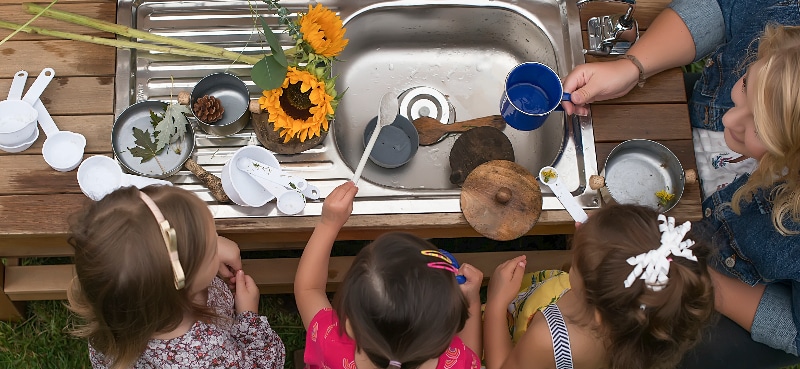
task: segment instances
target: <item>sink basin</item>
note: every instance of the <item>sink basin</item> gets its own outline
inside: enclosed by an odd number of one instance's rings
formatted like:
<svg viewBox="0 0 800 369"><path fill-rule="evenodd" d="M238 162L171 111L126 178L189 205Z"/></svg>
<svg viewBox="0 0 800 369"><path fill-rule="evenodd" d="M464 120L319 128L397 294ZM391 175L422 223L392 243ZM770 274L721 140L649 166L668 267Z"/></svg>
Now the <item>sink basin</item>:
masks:
<svg viewBox="0 0 800 369"><path fill-rule="evenodd" d="M583 59L578 10L574 3L555 0L390 1L386 2L341 0L319 2L341 14L350 42L333 67L339 93L346 90L329 133L321 145L298 155L276 155L285 171L306 178L326 195L338 184L351 177L363 150L363 134L368 121L378 114L380 97L391 90L401 94L400 113L412 119L425 114L445 123L498 114L505 77L514 65L534 60L552 67L562 78ZM421 147L413 159L402 167L389 169L367 162L353 214L459 212L460 188L450 183L449 152L458 135L451 135L434 145ZM121 0L118 4L118 23L151 32L219 46L248 54L262 53L246 1L175 1ZM542 127L533 131L518 131L508 125L503 131L512 142L517 162L533 173L548 165L556 166L567 186L585 207L597 206L595 193L586 187L589 176L597 173L591 119L554 112ZM221 70L237 75L246 82L254 99L262 93L250 80L249 67L220 60L206 60L118 49L115 110L117 114L131 104L145 99L170 100L180 91L188 91L204 76ZM258 143L250 127L235 135L221 138L197 132L195 160L211 173L219 174L223 165L240 146ZM216 217L280 216L273 203L259 209L218 204L190 172L183 170L169 179L207 201ZM307 11L307 2L281 0L281 4L292 12ZM544 209L563 208L551 193L544 193ZM321 203L309 203L301 215L320 215ZM291 38L286 34L277 35L286 47L292 46ZM274 28L278 19L265 17Z"/></svg>

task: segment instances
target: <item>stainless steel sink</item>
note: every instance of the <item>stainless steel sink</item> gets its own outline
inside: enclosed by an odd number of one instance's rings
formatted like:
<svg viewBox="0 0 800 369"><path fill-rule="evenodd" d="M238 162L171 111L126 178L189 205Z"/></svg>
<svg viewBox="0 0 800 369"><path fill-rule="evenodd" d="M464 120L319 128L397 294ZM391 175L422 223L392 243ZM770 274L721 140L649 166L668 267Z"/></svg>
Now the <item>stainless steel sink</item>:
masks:
<svg viewBox="0 0 800 369"><path fill-rule="evenodd" d="M338 12L344 21L350 43L333 68L338 76L337 89L345 92L330 133L320 146L298 155L277 155L284 169L308 179L326 195L339 183L350 178L364 147L362 139L365 125L377 114L380 97L391 90L401 93L401 113L413 118L422 114L438 117L445 123L499 113L500 98L506 74L515 64L533 60L549 65L562 77L577 64L584 62L577 6L571 1L555 0L389 1L320 1ZM118 23L156 33L214 45L252 55L262 52L258 34L254 29L248 6L260 6L262 15L269 15L263 3L240 1L119 1ZM364 172L353 214L460 212L458 187L450 183L449 152L457 136L451 136L432 146L421 147L412 161L400 168L384 169L369 162ZM566 116L560 112L552 114L543 127L526 133L507 126L504 131L513 144L517 162L535 174L542 166L554 164L584 207L596 207L595 193L586 187L589 175L597 173L591 118ZM202 76L225 70L241 77L248 85L253 99L262 92L249 79L249 66L214 60L166 56L144 52L119 50L117 55L116 114L135 102L148 99L171 100L181 90L189 91ZM216 175L238 147L258 143L250 128L236 135L222 138L197 133L195 160ZM208 202L216 217L279 216L273 202L260 209L218 204L187 170L169 178L176 184L193 191ZM307 2L281 1L291 12L306 11ZM545 193L544 209L562 208L554 196ZM321 202L309 203L301 215L319 215ZM287 33L278 35L285 47L293 46ZM268 23L278 30L276 17L267 17Z"/></svg>

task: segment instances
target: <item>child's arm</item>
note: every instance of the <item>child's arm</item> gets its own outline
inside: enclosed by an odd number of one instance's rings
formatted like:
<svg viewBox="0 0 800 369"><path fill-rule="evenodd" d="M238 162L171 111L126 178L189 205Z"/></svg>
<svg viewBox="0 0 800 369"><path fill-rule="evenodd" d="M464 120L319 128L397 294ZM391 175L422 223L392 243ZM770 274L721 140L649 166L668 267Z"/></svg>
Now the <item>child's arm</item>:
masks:
<svg viewBox="0 0 800 369"><path fill-rule="evenodd" d="M465 283L460 285L460 287L469 305L469 317L462 331L458 334L462 341L480 357L482 350L482 334L481 330L482 326L481 311L480 290L483 279L483 274L480 270L469 264L461 264L460 273L467 279Z"/></svg>
<svg viewBox="0 0 800 369"><path fill-rule="evenodd" d="M294 283L294 290L297 306L306 329L311 320L320 310L331 306L326 294L326 289L330 252L338 233L349 217L352 211L353 201L358 189L352 182L348 181L334 189L324 201L322 215L311 236L300 259Z"/></svg>
<svg viewBox="0 0 800 369"><path fill-rule="evenodd" d="M484 341L485 345L484 360L487 369L500 369L513 349L507 323L507 310L510 303L518 293L525 270L526 257L523 255L507 261L497 267L489 283L487 294L487 301L484 314Z"/></svg>

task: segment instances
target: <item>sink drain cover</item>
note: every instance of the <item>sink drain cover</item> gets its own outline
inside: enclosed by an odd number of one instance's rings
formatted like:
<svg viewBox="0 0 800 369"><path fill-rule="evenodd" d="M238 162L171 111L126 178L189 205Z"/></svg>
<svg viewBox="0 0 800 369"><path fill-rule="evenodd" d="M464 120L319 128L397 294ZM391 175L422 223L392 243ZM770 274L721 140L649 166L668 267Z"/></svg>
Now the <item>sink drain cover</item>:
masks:
<svg viewBox="0 0 800 369"><path fill-rule="evenodd" d="M444 94L437 90L429 87L419 86L407 90L399 96L400 102L400 114L412 121L417 118L424 116L432 118L437 120L444 124L449 124L455 122L455 111Z"/></svg>

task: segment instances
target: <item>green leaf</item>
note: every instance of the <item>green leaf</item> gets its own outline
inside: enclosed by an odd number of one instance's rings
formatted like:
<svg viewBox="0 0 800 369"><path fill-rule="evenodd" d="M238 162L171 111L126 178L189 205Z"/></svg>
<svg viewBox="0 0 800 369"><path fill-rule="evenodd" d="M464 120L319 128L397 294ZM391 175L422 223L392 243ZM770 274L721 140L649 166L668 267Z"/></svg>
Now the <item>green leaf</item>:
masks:
<svg viewBox="0 0 800 369"><path fill-rule="evenodd" d="M137 146L127 148L132 155L141 159L141 163L144 163L156 157L161 151L157 149L156 144L152 139L149 130L143 130L133 127L133 135L135 138L134 142Z"/></svg>
<svg viewBox="0 0 800 369"><path fill-rule="evenodd" d="M282 86L284 79L285 79L288 68L280 64L272 55L268 55L254 65L251 71L251 76L254 83L263 90L271 90Z"/></svg>
<svg viewBox="0 0 800 369"><path fill-rule="evenodd" d="M150 122L153 128L155 128L156 127L158 123L162 121L164 116L156 113L151 110L149 111L150 115Z"/></svg>
<svg viewBox="0 0 800 369"><path fill-rule="evenodd" d="M188 121L185 115L191 113L187 106L181 105L176 102L171 102L165 110L164 117L155 128L156 132L154 132L156 140L156 150L161 151L164 147L170 143L176 142L179 138L183 137L186 132L186 127Z"/></svg>
<svg viewBox="0 0 800 369"><path fill-rule="evenodd" d="M288 66L288 62L282 47L279 42L279 41L271 29L267 24L263 17L259 16L259 18L265 38L269 45L273 56L276 62L285 68Z"/></svg>

